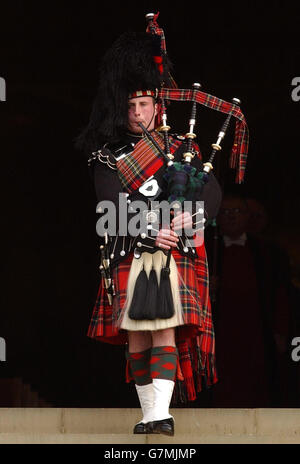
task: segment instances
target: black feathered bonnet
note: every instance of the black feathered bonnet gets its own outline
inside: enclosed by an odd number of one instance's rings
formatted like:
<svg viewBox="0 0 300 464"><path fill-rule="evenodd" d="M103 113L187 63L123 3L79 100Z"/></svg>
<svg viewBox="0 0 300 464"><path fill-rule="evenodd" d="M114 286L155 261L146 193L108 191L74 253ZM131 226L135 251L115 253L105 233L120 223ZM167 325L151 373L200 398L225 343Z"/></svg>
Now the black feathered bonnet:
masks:
<svg viewBox="0 0 300 464"><path fill-rule="evenodd" d="M128 97L147 95L156 96L161 86L168 87L174 87L174 82L170 74L171 65L167 57L165 46L162 42L163 36L149 32L126 32L120 36L106 53L101 61L99 73L99 85L96 98L94 102L88 126L79 136L76 143L77 147L84 150L88 155L106 142L117 142L127 130L128 120Z"/></svg>

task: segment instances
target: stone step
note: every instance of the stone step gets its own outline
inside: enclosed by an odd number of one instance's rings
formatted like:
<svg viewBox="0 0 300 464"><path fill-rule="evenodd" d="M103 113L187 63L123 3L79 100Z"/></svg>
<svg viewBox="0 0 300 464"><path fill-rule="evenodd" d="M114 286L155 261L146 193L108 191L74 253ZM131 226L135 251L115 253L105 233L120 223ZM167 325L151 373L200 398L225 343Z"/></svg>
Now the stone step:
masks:
<svg viewBox="0 0 300 464"><path fill-rule="evenodd" d="M158 435L132 435L133 425L140 420L140 409L122 409L106 408L96 409L66 408L0 408L0 443L121 443L134 444L142 443L146 444L165 443L203 443L207 444L220 443L300 443L300 409L217 409L185 408L171 409L171 413L175 419L175 437L169 437Z"/></svg>
<svg viewBox="0 0 300 464"><path fill-rule="evenodd" d="M50 434L46 433L38 434L26 433L28 434L14 433L0 433L0 444L91 444L120 445L176 445L186 444L190 445L211 444L300 444L299 438L288 437L268 436L259 437L257 436L239 436L235 435L213 436L185 435L179 435L177 434L173 437L168 437L161 435L147 435L141 436L125 434Z"/></svg>

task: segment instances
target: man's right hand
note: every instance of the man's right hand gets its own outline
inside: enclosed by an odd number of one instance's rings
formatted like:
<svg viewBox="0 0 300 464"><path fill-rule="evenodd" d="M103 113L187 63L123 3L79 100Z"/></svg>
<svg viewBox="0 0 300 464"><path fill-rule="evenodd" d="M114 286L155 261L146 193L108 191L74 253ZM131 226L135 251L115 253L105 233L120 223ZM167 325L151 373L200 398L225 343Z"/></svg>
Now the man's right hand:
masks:
<svg viewBox="0 0 300 464"><path fill-rule="evenodd" d="M177 243L179 240L178 235L173 230L166 228L162 228L159 232L156 239L155 244L157 246L164 249L168 249L168 250L172 247L176 247Z"/></svg>

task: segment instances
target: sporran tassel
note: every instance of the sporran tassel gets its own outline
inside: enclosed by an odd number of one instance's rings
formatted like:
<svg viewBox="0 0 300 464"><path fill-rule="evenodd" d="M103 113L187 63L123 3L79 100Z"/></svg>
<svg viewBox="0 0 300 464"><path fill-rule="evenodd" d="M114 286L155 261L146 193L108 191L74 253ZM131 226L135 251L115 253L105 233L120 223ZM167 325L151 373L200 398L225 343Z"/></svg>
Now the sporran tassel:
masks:
<svg viewBox="0 0 300 464"><path fill-rule="evenodd" d="M133 295L129 311L129 317L134 320L138 320L145 319L143 312L145 305L145 295L147 294L148 284L148 278L144 267L138 276L136 281Z"/></svg>
<svg viewBox="0 0 300 464"><path fill-rule="evenodd" d="M158 301L157 310L157 317L161 319L166 319L171 318L174 314L174 305L172 292L170 280L170 259L171 255L169 253L166 265L161 270L160 282L158 298L157 303Z"/></svg>
<svg viewBox="0 0 300 464"><path fill-rule="evenodd" d="M157 277L156 272L152 266L152 268L149 277L147 291L144 303L144 319L153 320L157 317L156 314L156 310L158 298L158 292L159 290L158 285L158 281Z"/></svg>
<svg viewBox="0 0 300 464"><path fill-rule="evenodd" d="M133 294L129 309L129 318L135 320L153 320L157 317L156 312L158 293L158 283L157 274L153 266L153 255L149 253L143 253L141 257L143 268L138 275L135 282Z"/></svg>

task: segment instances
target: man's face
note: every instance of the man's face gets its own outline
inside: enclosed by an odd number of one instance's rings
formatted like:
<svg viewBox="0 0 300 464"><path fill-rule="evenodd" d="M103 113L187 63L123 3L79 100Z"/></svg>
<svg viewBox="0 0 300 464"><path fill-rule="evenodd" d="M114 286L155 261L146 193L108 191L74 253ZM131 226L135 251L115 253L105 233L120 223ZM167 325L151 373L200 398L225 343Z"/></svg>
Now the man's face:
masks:
<svg viewBox="0 0 300 464"><path fill-rule="evenodd" d="M128 103L128 129L133 133L142 133L142 130L138 124L140 122L150 131L154 129L155 125L155 117L157 113L157 106L155 103L153 98L149 96L142 97L134 98L130 99Z"/></svg>
<svg viewBox="0 0 300 464"><path fill-rule="evenodd" d="M234 239L238 237L247 230L247 226L249 217L249 213L245 202L243 199L227 196L229 197L224 197L219 213L218 218L218 223L220 227L220 231L222 235L227 235Z"/></svg>

